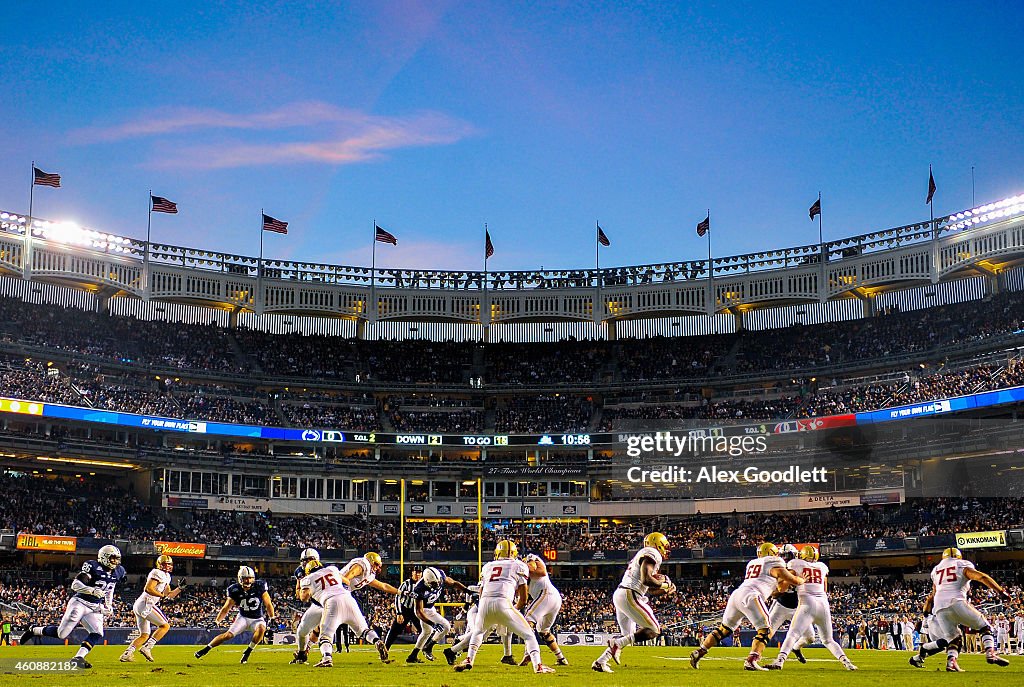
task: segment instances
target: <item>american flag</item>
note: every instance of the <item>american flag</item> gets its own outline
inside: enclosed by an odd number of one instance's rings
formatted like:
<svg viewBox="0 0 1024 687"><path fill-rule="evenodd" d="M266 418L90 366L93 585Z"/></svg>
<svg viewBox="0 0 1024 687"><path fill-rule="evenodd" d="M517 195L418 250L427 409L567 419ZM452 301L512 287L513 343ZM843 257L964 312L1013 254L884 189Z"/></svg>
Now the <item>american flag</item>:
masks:
<svg viewBox="0 0 1024 687"><path fill-rule="evenodd" d="M491 258L494 254L494 248L493 244L489 235L489 231L485 231L485 258Z"/></svg>
<svg viewBox="0 0 1024 687"><path fill-rule="evenodd" d="M50 186L58 189L61 185L61 178L59 174L47 173L33 166L34 180L34 185Z"/></svg>
<svg viewBox="0 0 1024 687"><path fill-rule="evenodd" d="M926 204L931 204L935 193L937 189L933 174L930 167L929 173L928 190Z"/></svg>
<svg viewBox="0 0 1024 687"><path fill-rule="evenodd" d="M710 214L704 220L697 224L696 229L697 234L700 238L704 236L709 232L710 228Z"/></svg>
<svg viewBox="0 0 1024 687"><path fill-rule="evenodd" d="M597 229L597 240L599 244L606 247L610 246L610 241L602 229L598 224Z"/></svg>
<svg viewBox="0 0 1024 687"><path fill-rule="evenodd" d="M281 234L286 234L288 233L287 229L288 223L279 220L265 214L262 215L263 219L262 229L265 231L269 231Z"/></svg>
<svg viewBox="0 0 1024 687"><path fill-rule="evenodd" d="M165 198L151 195L152 209L153 212L159 212L173 214L177 214L178 211L176 203Z"/></svg>
<svg viewBox="0 0 1024 687"><path fill-rule="evenodd" d="M810 206L809 211L809 216L812 221L817 215L818 217L821 213L821 199L819 198Z"/></svg>
<svg viewBox="0 0 1024 687"><path fill-rule="evenodd" d="M389 244L397 246L397 239L394 235L375 224L375 241Z"/></svg>

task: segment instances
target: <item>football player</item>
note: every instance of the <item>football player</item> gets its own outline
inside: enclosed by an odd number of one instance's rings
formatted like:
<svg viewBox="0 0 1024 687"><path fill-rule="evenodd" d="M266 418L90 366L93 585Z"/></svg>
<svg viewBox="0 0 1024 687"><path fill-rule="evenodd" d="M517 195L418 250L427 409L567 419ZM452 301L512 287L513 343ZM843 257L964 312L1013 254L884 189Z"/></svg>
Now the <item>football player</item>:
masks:
<svg viewBox="0 0 1024 687"><path fill-rule="evenodd" d="M449 665L454 665L459 655L468 649L478 618L481 584L468 586L464 599L463 611L466 622L465 632L459 637L459 641L452 646L444 649L443 653ZM513 633L506 628L494 625L482 631L485 638L493 631L497 631L502 641L503 655L499 662L506 665L517 666L518 662L512 655L512 639Z"/></svg>
<svg viewBox="0 0 1024 687"><path fill-rule="evenodd" d="M561 594L551 581L545 563L541 557L535 554L529 554L523 558L530 571L529 594L532 599L524 615L537 634L539 640L543 641L556 656L556 665L569 665L558 644L556 636L551 632L563 602ZM529 656L525 655L520 665L525 666L529 661Z"/></svg>
<svg viewBox="0 0 1024 687"><path fill-rule="evenodd" d="M660 625L648 601L648 595L661 595L675 593L675 586L667 576L659 572L660 566L670 552L668 538L660 532L653 532L644 537L644 546L631 560L613 596L613 601L620 633L608 640L608 646L591 667L598 672L614 672L607 663L612 660L620 665L620 652L623 647L654 639L660 634Z"/></svg>
<svg viewBox="0 0 1024 687"><path fill-rule="evenodd" d="M116 587L125 577L127 571L120 565L121 553L116 546L106 545L100 548L96 560L90 560L84 563L80 572L71 583L72 597L68 600L64 614L59 624L42 627L33 625L21 637L20 644L24 645L34 637L43 636L66 639L79 624L89 633L71 662L78 668L87 669L93 667L85 658L95 645L104 639L104 618L113 615L113 599Z"/></svg>
<svg viewBox="0 0 1024 687"><path fill-rule="evenodd" d="M808 637L813 638L813 628L816 628L825 646L844 666L847 670L857 670L856 666L851 662L834 638L832 619L827 593L827 577L830 569L819 560L818 550L813 546L807 545L801 549L798 559L790 561L787 565L788 569L805 580L804 584L798 587L799 602L798 607L778 657L768 668L778 670L782 669L789 654L798 642L806 642Z"/></svg>
<svg viewBox="0 0 1024 687"><path fill-rule="evenodd" d="M798 604L798 598L797 589L787 586L780 585L773 597L773 601L769 609L770 634L772 638L786 622L791 622L795 614ZM785 544L780 551L780 556L787 564L797 558L799 552L793 544ZM800 663L807 663L800 649L813 640L813 635L809 638L804 638L794 646L791 653Z"/></svg>
<svg viewBox="0 0 1024 687"><path fill-rule="evenodd" d="M354 558L340 570L334 565L325 566L317 559L307 563L305 576L301 580L300 599L305 602L315 598L324 607L324 614L320 629L319 644L322 658L314 667L333 667L333 639L339 626L344 623L351 627L356 636L376 645L382 662L389 662L387 647L374 630L369 627L357 602L352 596L352 592L368 586L391 594L398 594L398 589L375 578L383 568L380 554L371 551L362 557Z"/></svg>
<svg viewBox="0 0 1024 687"><path fill-rule="evenodd" d="M153 662L152 649L171 628L166 616L159 607L161 600L177 598L183 589L180 585L176 588L170 590L173 568L173 559L167 555L161 555L156 559L155 566L147 576L143 592L134 603L133 610L139 635L126 649L120 657L120 662L130 662L134 660L134 654L137 649L147 661ZM151 630L154 624L157 630Z"/></svg>
<svg viewBox="0 0 1024 687"><path fill-rule="evenodd" d="M775 591L780 581L796 586L804 584L804 580L786 568L786 564L779 556L779 549L771 542L765 542L758 547L758 557L747 563L743 582L730 594L721 624L706 637L701 645L689 655L691 666L696 669L701 659L724 639L733 634L745 617L757 631L751 646L751 651L743 664L744 670L763 671L768 669L758 663L770 636L770 621L766 601Z"/></svg>
<svg viewBox="0 0 1024 687"><path fill-rule="evenodd" d="M464 592L469 591L462 583L448 576L441 570L435 567L429 567L424 570L422 577L413 588L415 611L424 627L412 651L406 659L407 663L420 663L418 656L421 650L425 659L433 661L432 649L435 644L444 640L451 628L450 622L436 610L435 606L443 596L446 587L453 587Z"/></svg>
<svg viewBox="0 0 1024 687"><path fill-rule="evenodd" d="M977 570L971 561L963 560L960 549L950 547L944 550L941 559L931 572L933 590L926 599L924 611L932 614L929 623L929 636L931 641L922 644L918 653L910 658L910 665L923 669L925 657L945 650L947 654L947 672L963 672L958 663L961 638L960 625L977 630L981 635L987 663L1003 667L1010 665L1008 661L996 653L993 630L988 621L968 600L971 582L976 581L1009 600L1010 596L1003 587L988 575Z"/></svg>
<svg viewBox="0 0 1024 687"><path fill-rule="evenodd" d="M406 579L398 588L398 592L394 600L394 609L395 616L391 627L385 637L385 645L389 650L400 634L410 625L419 633L421 629L420 619L416 612L416 606L413 589L422 576L421 570L417 567L412 570L410 578Z"/></svg>
<svg viewBox="0 0 1024 687"><path fill-rule="evenodd" d="M296 642L297 648L290 663L295 664L305 664L308 659L308 653L311 636L321 624L324 610L318 601L312 599L310 605L303 613L296 628ZM293 573L295 580L295 597L300 599L301 587L301 581L305 574L305 566L312 560L320 560L319 552L312 548L307 548L301 552L299 565Z"/></svg>
<svg viewBox="0 0 1024 687"><path fill-rule="evenodd" d="M226 618L232 608L236 607L240 610L228 630L218 636L194 654L197 659L203 658L211 649L244 632L252 631L250 642L243 653L240 663L247 663L253 650L263 639L267 633L268 623L272 625L276 619L276 612L266 582L257 579L254 570L247 566L241 566L237 574L237 582L228 587L226 600L216 616L216 624L221 624Z"/></svg>
<svg viewBox="0 0 1024 687"><path fill-rule="evenodd" d="M455 670L459 672L472 669L474 661L487 630L493 625L507 628L517 634L524 642L536 673L554 673L553 669L541 663L538 642L521 611L525 606L528 595L529 570L525 563L517 559L517 547L511 540L500 540L495 549L494 560L484 565L481 574L482 585L478 612L466 659L456 665Z"/></svg>

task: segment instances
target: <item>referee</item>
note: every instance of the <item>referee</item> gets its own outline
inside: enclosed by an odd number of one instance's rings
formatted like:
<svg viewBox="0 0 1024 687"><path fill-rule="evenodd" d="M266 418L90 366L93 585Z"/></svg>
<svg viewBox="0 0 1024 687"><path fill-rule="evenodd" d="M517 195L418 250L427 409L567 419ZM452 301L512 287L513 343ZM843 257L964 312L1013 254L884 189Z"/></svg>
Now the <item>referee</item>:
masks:
<svg viewBox="0 0 1024 687"><path fill-rule="evenodd" d="M398 589L398 594L394 597L393 608L395 614L393 622L385 637L385 644L388 649L397 641L398 635L405 631L407 625L412 625L417 632L421 632L421 624L416 612L416 600L412 590L423 574L419 567L415 567L411 573L411 577L403 582Z"/></svg>

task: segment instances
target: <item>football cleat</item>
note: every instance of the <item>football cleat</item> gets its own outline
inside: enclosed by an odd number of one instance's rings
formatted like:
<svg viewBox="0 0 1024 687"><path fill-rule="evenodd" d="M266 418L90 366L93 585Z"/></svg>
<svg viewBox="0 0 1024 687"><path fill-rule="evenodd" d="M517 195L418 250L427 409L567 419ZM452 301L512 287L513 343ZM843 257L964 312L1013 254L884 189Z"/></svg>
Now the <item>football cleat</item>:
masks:
<svg viewBox="0 0 1024 687"><path fill-rule="evenodd" d="M803 655L801 649L793 649L792 654L801 664L807 664L807 659Z"/></svg>
<svg viewBox="0 0 1024 687"><path fill-rule="evenodd" d="M389 663L389 652L387 647L383 640L378 640L376 643L376 647L378 651L380 659L384 663Z"/></svg>
<svg viewBox="0 0 1024 687"><path fill-rule="evenodd" d="M308 655L306 651L297 651L293 653L293 658L290 662L290 664L306 664L308 661Z"/></svg>
<svg viewBox="0 0 1024 687"><path fill-rule="evenodd" d="M909 658L909 664L917 668L924 668L924 660L918 653Z"/></svg>
<svg viewBox="0 0 1024 687"><path fill-rule="evenodd" d="M500 659L500 663L507 665L514 666L518 665L513 656L509 655L504 656Z"/></svg>
<svg viewBox="0 0 1024 687"><path fill-rule="evenodd" d="M123 652L119 659L120 662L128 663L134 661L134 654L127 650Z"/></svg>
<svg viewBox="0 0 1024 687"><path fill-rule="evenodd" d="M1009 666L1009 661L1006 659L994 653L986 657L987 663L1003 667Z"/></svg>
<svg viewBox="0 0 1024 687"><path fill-rule="evenodd" d="M423 658L431 662L435 661L435 657L432 652L428 651L424 651L422 654Z"/></svg>
<svg viewBox="0 0 1024 687"><path fill-rule="evenodd" d="M18 642L19 646L25 646L35 638L32 627L29 627L21 636Z"/></svg>
<svg viewBox="0 0 1024 687"><path fill-rule="evenodd" d="M318 663L313 666L316 668L333 668L333 661L332 656L327 655L322 657Z"/></svg>
<svg viewBox="0 0 1024 687"><path fill-rule="evenodd" d="M859 668L854 664L848 659L842 663L847 671L855 671Z"/></svg>
<svg viewBox="0 0 1024 687"><path fill-rule="evenodd" d="M144 645L137 650L148 662L155 662L150 648Z"/></svg>
<svg viewBox="0 0 1024 687"><path fill-rule="evenodd" d="M240 662L242 664L246 664L250 657L252 652L251 648L246 648L243 652Z"/></svg>
<svg viewBox="0 0 1024 687"><path fill-rule="evenodd" d="M558 658L556 662L556 665L561 666L568 666L569 664L568 660L563 656L559 658Z"/></svg>
<svg viewBox="0 0 1024 687"><path fill-rule="evenodd" d="M609 667L606 663L602 663L596 660L591 667L593 671L599 672L610 673L614 673L614 670Z"/></svg>
<svg viewBox="0 0 1024 687"><path fill-rule="evenodd" d="M765 671L769 670L769 669L759 664L757 661L745 660L743 665L743 669L749 671Z"/></svg>
<svg viewBox="0 0 1024 687"><path fill-rule="evenodd" d="M769 670L782 670L784 666L780 662L776 661L764 666Z"/></svg>
<svg viewBox="0 0 1024 687"><path fill-rule="evenodd" d="M617 665L621 665L620 658L620 653L621 649L618 645L613 638L608 640L607 644L609 649L609 653L612 659Z"/></svg>
<svg viewBox="0 0 1024 687"><path fill-rule="evenodd" d="M70 659L70 664L75 666L76 669L91 669L92 665L83 657L76 656Z"/></svg>
<svg viewBox="0 0 1024 687"><path fill-rule="evenodd" d="M454 651L450 648L446 647L443 651L443 654L447 662L450 666L454 665L457 658L457 656Z"/></svg>
<svg viewBox="0 0 1024 687"><path fill-rule="evenodd" d="M523 658L518 664L520 667L528 665L532 662L531 661L529 654L525 654Z"/></svg>
<svg viewBox="0 0 1024 687"><path fill-rule="evenodd" d="M534 672L537 674L544 674L555 673L556 671L552 668L541 663L534 667Z"/></svg>
<svg viewBox="0 0 1024 687"><path fill-rule="evenodd" d="M956 659L948 659L945 670L948 672L966 672L961 668L960 668Z"/></svg>
<svg viewBox="0 0 1024 687"><path fill-rule="evenodd" d="M456 672L461 672L473 669L473 665L468 658L467 658L453 667Z"/></svg>
<svg viewBox="0 0 1024 687"><path fill-rule="evenodd" d="M700 660L703 656L699 651L701 650L697 649L690 653L689 660L690 664L693 669L698 669L698 665Z"/></svg>
<svg viewBox="0 0 1024 687"><path fill-rule="evenodd" d="M417 656L410 653L405 660L406 663L411 664L421 664L424 662Z"/></svg>

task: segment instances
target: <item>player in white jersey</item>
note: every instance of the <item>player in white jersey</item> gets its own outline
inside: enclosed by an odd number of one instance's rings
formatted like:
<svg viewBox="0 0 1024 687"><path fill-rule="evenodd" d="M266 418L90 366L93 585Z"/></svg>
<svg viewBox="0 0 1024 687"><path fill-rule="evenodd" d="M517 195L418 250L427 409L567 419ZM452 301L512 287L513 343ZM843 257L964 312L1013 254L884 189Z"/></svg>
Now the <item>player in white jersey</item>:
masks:
<svg viewBox="0 0 1024 687"><path fill-rule="evenodd" d="M357 637L375 645L382 662L389 663L387 647L374 630L369 627L361 610L351 593L364 587L369 587L392 594L398 594L398 589L375 578L383 567L381 557L376 552L371 552L362 557L354 558L340 570L334 565L324 566L318 559L307 562L305 574L300 583L300 598L303 602L316 601L323 607L323 619L321 623L319 644L322 657L315 667L333 667L333 643L336 631L343 624L349 625Z"/></svg>
<svg viewBox="0 0 1024 687"><path fill-rule="evenodd" d="M1018 610L1013 621L1013 632L1016 639L1016 653L1019 655L1024 655L1024 611Z"/></svg>
<svg viewBox="0 0 1024 687"><path fill-rule="evenodd" d="M813 640L813 632L816 627L823 644L848 670L857 670L856 666L850 661L834 638L831 612L827 595L827 577L830 569L818 559L818 551L814 546L806 545L800 551L799 558L789 562L786 568L806 581L798 587L798 607L778 657L768 668L780 670L798 642Z"/></svg>
<svg viewBox="0 0 1024 687"><path fill-rule="evenodd" d="M648 601L648 595L661 595L675 593L675 587L667 575L659 573L660 565L669 553L669 541L660 531L645 536L644 547L631 560L613 596L613 601L620 633L608 641L608 646L592 665L592 669L599 672L613 672L608 664L611 659L620 665L620 652L623 647L654 639L660 634L660 625Z"/></svg>
<svg viewBox="0 0 1024 687"><path fill-rule="evenodd" d="M778 554L778 548L770 542L765 542L758 547L758 557L747 564L743 581L730 595L721 624L705 638L701 646L690 654L690 665L696 669L701 659L724 639L733 634L745 617L756 631L751 647L751 651L743 664L744 670L768 670L758 663L762 653L770 638L770 620L766 600L774 593L780 581L795 586L803 585L804 580L791 572Z"/></svg>
<svg viewBox="0 0 1024 687"><path fill-rule="evenodd" d="M911 665L923 669L925 657L945 650L947 654L947 672L962 672L957 662L961 640L961 625L978 631L981 636L987 662L994 665L1006 666L1010 663L996 653L993 630L985 616L972 606L968 600L971 581L976 581L1009 600L1009 593L990 576L977 570L971 562L963 559L959 549L950 547L944 550L940 561L931 572L933 590L926 600L924 611L932 614L929 624L930 641L921 645L919 653L910 658Z"/></svg>
<svg viewBox="0 0 1024 687"><path fill-rule="evenodd" d="M528 589L531 600L524 614L529 624L535 629L538 639L549 647L556 657L556 665L569 665L558 644L556 636L551 632L563 602L562 596L549 577L545 563L541 557L535 554L529 554L522 559L528 566L530 573ZM529 656L525 655L519 665L523 666L530 662Z"/></svg>
<svg viewBox="0 0 1024 687"><path fill-rule="evenodd" d="M164 599L174 599L183 591L180 585L174 589L170 589L171 577L173 570L173 559L167 555L160 555L156 561L155 567L147 576L143 592L134 603L133 610L139 635L126 649L120 657L120 662L130 662L134 660L134 654L137 649L147 661L154 661L151 651L155 645L170 629L170 625L164 613L159 607L160 601ZM154 624L157 630L151 630Z"/></svg>
<svg viewBox="0 0 1024 687"><path fill-rule="evenodd" d="M769 608L770 636L774 637L781 627L787 622L791 622L796 612L799 602L796 588L789 588L784 591L780 589L772 596L772 602ZM798 558L799 552L794 544L786 544L780 550L780 556L787 564ZM802 663L807 663L801 651L802 647L813 642L813 632L811 637L802 639L792 650L792 655Z"/></svg>
<svg viewBox="0 0 1024 687"><path fill-rule="evenodd" d="M1010 623L1004 614L1000 614L995 623L996 629L996 638L997 650L1005 653L1009 653L1010 649L1009 645Z"/></svg>
<svg viewBox="0 0 1024 687"><path fill-rule="evenodd" d="M484 565L481 574L482 585L476 623L469 645L468 657L454 667L459 672L472 669L474 661L487 630L493 625L508 628L523 640L536 673L554 673L553 669L541 663L538 641L521 612L528 597L529 569L526 564L516 558L518 552L514 543L508 540L500 540L496 546L494 560Z"/></svg>

